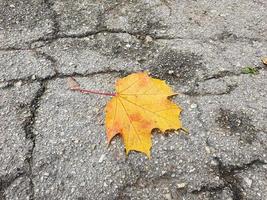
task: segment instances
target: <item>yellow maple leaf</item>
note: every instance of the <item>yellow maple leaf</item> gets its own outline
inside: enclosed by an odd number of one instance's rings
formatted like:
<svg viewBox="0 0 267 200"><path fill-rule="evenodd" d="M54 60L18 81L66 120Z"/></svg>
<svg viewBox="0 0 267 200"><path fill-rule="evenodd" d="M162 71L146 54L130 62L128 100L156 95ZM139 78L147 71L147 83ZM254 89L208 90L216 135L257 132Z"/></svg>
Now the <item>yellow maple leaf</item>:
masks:
<svg viewBox="0 0 267 200"><path fill-rule="evenodd" d="M152 129L157 128L164 132L170 129L180 129L182 126L179 118L180 116L181 108L169 100L168 97L175 95L171 88L163 81L149 77L147 73L135 73L121 79L116 82L116 95L107 103L106 110L106 122L107 138L109 143L115 135L119 134L122 136L125 146L127 156L129 151L133 150L145 153L150 159L151 139L151 133Z"/></svg>

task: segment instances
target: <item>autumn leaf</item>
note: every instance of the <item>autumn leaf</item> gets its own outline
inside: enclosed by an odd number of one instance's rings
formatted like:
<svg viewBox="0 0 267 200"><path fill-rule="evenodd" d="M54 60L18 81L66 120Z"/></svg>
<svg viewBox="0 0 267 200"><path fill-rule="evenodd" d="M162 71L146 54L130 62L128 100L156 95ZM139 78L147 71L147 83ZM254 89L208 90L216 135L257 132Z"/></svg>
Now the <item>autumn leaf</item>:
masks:
<svg viewBox="0 0 267 200"><path fill-rule="evenodd" d="M164 81L149 77L147 73L135 73L121 79L116 82L116 94L108 103L106 107L106 124L107 138L109 143L115 135L120 134L125 145L127 156L129 151L133 150L145 153L150 158L150 150L152 145L151 138L151 133L152 129L157 128L164 132L170 129L180 129L182 126L179 118L180 116L181 108L167 98L176 94L171 89Z"/></svg>
<svg viewBox="0 0 267 200"><path fill-rule="evenodd" d="M171 96L176 95L168 85L163 81L149 77L147 73L135 73L121 79L116 82L116 93L103 92L92 90L82 89L77 81L71 77L67 79L69 89L86 94L92 94L112 96L112 99L106 104L106 127L108 143L110 143L113 137L118 134L122 136L125 146L127 156L129 151L133 150L145 153L150 159L151 139L151 133L152 129L157 128L164 132L171 129L182 129L186 131L182 126L179 118L180 116L181 108L167 98Z"/></svg>

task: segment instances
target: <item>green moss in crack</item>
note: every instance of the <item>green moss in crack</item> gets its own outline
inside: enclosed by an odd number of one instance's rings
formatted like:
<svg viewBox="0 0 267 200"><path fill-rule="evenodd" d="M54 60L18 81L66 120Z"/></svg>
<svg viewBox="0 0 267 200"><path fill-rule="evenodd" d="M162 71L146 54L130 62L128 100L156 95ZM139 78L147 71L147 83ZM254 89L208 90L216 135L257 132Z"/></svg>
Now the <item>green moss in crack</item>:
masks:
<svg viewBox="0 0 267 200"><path fill-rule="evenodd" d="M244 74L250 74L254 75L259 74L259 70L255 67L245 67L243 68L242 68L241 72Z"/></svg>

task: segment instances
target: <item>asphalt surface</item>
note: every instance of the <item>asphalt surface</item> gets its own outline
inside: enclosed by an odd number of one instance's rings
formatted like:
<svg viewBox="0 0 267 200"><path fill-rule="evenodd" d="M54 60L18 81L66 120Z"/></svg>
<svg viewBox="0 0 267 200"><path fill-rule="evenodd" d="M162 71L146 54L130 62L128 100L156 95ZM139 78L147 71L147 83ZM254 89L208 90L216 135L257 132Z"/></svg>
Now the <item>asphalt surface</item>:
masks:
<svg viewBox="0 0 267 200"><path fill-rule="evenodd" d="M261 58L267 55L267 0L223 0L219 1L197 0L128 0L101 1L88 0L0 0L0 200L37 200L41 199L92 200L96 199L105 200L182 200L267 200L267 66L261 62ZM80 94L69 90L66 81L69 76L77 79L83 88L113 92L115 80L131 73L147 70L150 75L167 81L178 94L173 100L183 108L181 117L183 126L189 130L189 134L179 131L169 132L165 134L154 132L150 160L140 153L132 152L126 157L122 141L117 136L109 147L106 141L104 121L104 107L109 98L104 96ZM255 68L257 73L247 74L244 69Z"/></svg>

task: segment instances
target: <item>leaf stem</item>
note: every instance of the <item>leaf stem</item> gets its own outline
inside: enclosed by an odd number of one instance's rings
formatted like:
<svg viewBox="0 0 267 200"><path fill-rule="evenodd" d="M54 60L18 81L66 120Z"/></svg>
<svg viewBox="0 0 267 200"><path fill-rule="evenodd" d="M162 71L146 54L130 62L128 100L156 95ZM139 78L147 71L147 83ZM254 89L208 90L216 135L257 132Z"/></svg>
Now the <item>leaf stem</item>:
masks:
<svg viewBox="0 0 267 200"><path fill-rule="evenodd" d="M116 96L116 94L114 93L101 92L99 91L91 90L76 88L72 88L71 90L77 91L82 93L85 94L95 94L107 96Z"/></svg>

